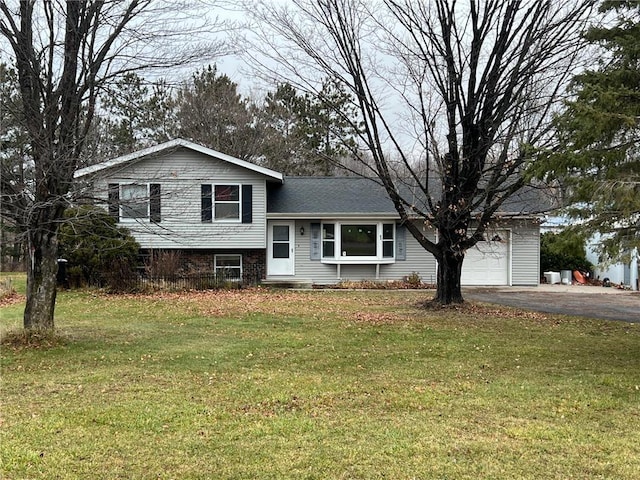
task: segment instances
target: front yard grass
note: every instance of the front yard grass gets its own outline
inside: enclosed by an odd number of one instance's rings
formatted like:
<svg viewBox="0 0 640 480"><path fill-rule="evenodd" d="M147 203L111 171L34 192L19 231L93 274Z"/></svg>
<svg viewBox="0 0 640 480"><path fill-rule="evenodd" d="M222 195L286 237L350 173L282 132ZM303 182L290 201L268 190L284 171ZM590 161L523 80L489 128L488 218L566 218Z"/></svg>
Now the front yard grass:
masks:
<svg viewBox="0 0 640 480"><path fill-rule="evenodd" d="M640 326L531 313L480 305L435 311L417 308L430 292L392 291L278 291L250 290L145 296L108 296L92 291L59 293L57 311L58 341L28 348L8 341L7 333L20 327L22 304L4 305L0 310L0 329L6 337L1 351L2 377L0 431L1 478L14 479L376 479L636 479L640 470Z"/></svg>

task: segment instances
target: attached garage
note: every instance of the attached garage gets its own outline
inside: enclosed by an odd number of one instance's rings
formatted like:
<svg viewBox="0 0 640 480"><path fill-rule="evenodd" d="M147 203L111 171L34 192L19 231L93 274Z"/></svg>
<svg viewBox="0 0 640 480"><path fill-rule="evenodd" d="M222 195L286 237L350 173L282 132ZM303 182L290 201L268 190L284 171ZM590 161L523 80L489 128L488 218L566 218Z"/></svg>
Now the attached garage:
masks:
<svg viewBox="0 0 640 480"><path fill-rule="evenodd" d="M466 252L465 258L463 263L461 284L471 286L505 286L510 284L509 277L510 257L509 253L510 237L508 231L497 231L486 234L484 241L480 242L471 249Z"/></svg>

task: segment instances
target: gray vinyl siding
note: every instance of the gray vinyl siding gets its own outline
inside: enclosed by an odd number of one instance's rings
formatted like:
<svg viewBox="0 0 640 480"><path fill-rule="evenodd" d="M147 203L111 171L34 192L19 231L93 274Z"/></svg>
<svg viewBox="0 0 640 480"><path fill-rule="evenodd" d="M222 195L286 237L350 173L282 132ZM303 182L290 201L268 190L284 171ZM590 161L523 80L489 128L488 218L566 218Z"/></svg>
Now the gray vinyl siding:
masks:
<svg viewBox="0 0 640 480"><path fill-rule="evenodd" d="M512 285L517 286L534 286L539 284L540 274L540 240L539 225L531 221L515 221L512 231L511 259L511 275Z"/></svg>
<svg viewBox="0 0 640 480"><path fill-rule="evenodd" d="M295 252L295 277L301 280L309 281L318 285L328 285L337 283L343 280L376 280L376 265L342 265L339 279L337 275L337 265L331 264L324 264L320 261L311 259L311 239L310 235L311 229L309 221L297 221L295 228L296 235ZM424 282L435 283L436 264L435 258L421 247L411 234L407 231L406 238L406 260L393 263L380 265L378 281L399 280L415 272L419 274ZM305 232L304 236L300 236L300 227L304 227Z"/></svg>
<svg viewBox="0 0 640 480"><path fill-rule="evenodd" d="M340 279L337 275L337 266L332 264L324 264L316 260L311 260L310 221L297 221L295 226L296 238L295 263L295 278L321 285L334 284L342 280L376 280L376 265L342 265ZM511 244L510 259L510 276L512 285L539 285L539 226L531 221L517 220L502 226L509 231ZM406 237L407 247L407 260L380 265L378 281L398 280L414 272L418 273L424 282L436 284L437 264L433 255L423 249L408 231ZM300 227L304 227L305 234L300 236Z"/></svg>
<svg viewBox="0 0 640 480"><path fill-rule="evenodd" d="M161 222L157 225L146 220L136 221L121 220L118 224L129 229L143 248L226 248L249 249L266 247L266 178L259 174L188 149L179 149L157 157L145 159L103 172L94 185L96 196L106 200L108 184L113 183L123 184L136 182L141 183L157 183L161 185ZM201 223L201 184L229 184L252 185L253 195L253 222L248 225L238 222L223 222Z"/></svg>

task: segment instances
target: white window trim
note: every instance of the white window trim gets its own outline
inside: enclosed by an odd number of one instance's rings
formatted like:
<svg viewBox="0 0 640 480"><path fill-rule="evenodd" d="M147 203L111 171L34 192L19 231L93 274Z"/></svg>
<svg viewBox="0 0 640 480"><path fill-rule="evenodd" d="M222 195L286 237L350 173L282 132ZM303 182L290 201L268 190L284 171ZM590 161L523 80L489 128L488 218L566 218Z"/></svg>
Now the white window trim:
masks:
<svg viewBox="0 0 640 480"><path fill-rule="evenodd" d="M397 237L396 236L396 227L395 222L383 221L329 221L321 223L321 233L325 224L334 224L334 257L324 257L324 245L321 243L321 263L330 264L391 264L396 262L395 258ZM376 256L343 256L340 248L342 240L342 225L376 225ZM393 225L393 256L389 257L384 257L383 244L383 229L386 224ZM320 242L324 242L323 238ZM389 242L389 239L384 240Z"/></svg>
<svg viewBox="0 0 640 480"><path fill-rule="evenodd" d="M150 221L150 183L134 182L119 182L119 197L119 223L138 223L142 221ZM128 217L124 216L124 206L126 206L126 202L123 198L123 187L134 186L145 187L146 191L145 195L143 198L146 205L146 216L142 217Z"/></svg>
<svg viewBox="0 0 640 480"><path fill-rule="evenodd" d="M217 275L218 270L222 270L230 267L222 266L218 267L218 257L226 257L235 256L239 258L239 277L236 279L228 279L231 281L241 281L243 276L243 261L242 254L236 254L231 253L227 254L214 254L214 271ZM237 266L232 268L238 268Z"/></svg>
<svg viewBox="0 0 640 480"><path fill-rule="evenodd" d="M243 222L242 221L243 214L242 209L242 184L225 182L211 184L212 190L212 223L232 223L234 224ZM238 187L238 201L216 201L215 196L216 186L232 186ZM216 204L238 204L238 218L226 218L216 219Z"/></svg>

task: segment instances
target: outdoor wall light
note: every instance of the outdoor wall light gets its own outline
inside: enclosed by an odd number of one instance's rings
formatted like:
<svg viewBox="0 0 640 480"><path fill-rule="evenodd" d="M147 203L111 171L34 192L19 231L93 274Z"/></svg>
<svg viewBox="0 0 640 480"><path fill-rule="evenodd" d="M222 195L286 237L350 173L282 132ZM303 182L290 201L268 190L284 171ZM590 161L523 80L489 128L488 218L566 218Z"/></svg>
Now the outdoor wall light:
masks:
<svg viewBox="0 0 640 480"><path fill-rule="evenodd" d="M300 235L303 236L304 236L305 231L304 227L300 227Z"/></svg>

